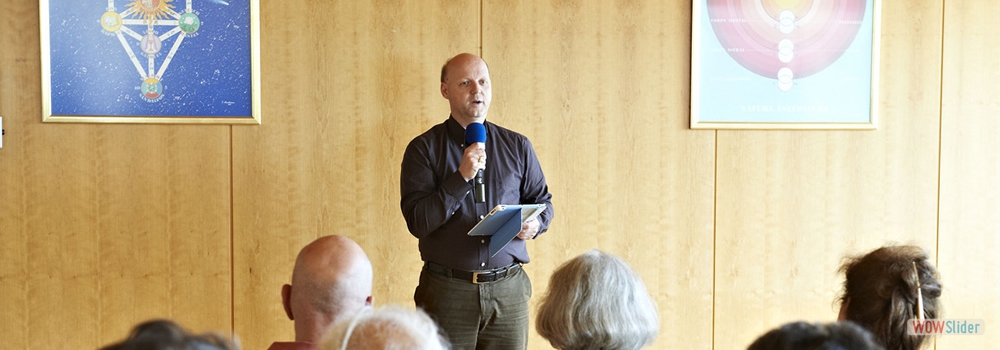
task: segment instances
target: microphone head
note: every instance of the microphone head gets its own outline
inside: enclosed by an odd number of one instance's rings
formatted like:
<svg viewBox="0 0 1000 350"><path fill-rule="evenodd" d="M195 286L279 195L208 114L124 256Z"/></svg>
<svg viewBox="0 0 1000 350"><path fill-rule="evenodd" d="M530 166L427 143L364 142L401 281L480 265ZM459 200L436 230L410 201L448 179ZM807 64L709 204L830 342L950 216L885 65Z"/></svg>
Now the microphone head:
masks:
<svg viewBox="0 0 1000 350"><path fill-rule="evenodd" d="M465 140L467 145L479 142L485 142L487 137L485 128L483 124L476 122L468 124L465 131Z"/></svg>

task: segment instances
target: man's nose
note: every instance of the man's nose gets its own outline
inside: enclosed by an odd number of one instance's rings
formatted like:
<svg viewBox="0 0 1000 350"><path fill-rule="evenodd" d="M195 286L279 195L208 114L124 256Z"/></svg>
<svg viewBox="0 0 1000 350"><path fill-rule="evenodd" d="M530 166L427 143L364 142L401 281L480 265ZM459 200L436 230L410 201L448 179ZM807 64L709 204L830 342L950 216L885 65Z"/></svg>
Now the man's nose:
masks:
<svg viewBox="0 0 1000 350"><path fill-rule="evenodd" d="M473 95L477 94L480 90L481 88L478 83L473 83L470 91Z"/></svg>

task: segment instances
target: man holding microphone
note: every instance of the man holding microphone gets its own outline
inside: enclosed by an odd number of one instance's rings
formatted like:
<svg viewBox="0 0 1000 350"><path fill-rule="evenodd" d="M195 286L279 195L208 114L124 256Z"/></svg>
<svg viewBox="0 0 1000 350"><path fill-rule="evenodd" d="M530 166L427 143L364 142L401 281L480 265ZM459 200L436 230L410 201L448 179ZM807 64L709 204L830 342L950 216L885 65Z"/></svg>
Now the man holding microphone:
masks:
<svg viewBox="0 0 1000 350"><path fill-rule="evenodd" d="M412 140L406 149L401 166L401 208L410 233L419 239L419 250L424 264L414 296L415 304L429 313L445 331L454 349L526 349L528 328L528 300L531 294L531 284L521 265L529 262L525 241L545 232L553 217L551 198L541 168L530 141L522 135L485 121L492 96L489 71L485 61L475 55L464 53L449 60L442 69L440 90L443 97L449 100L451 111L449 118ZM467 236L468 231L498 204L546 204L546 209L535 219L524 223L516 238L493 256L489 253L489 237ZM482 203L476 200L474 180L482 170ZM467 141L466 127L479 122L468 130L473 134L485 130L485 138Z"/></svg>

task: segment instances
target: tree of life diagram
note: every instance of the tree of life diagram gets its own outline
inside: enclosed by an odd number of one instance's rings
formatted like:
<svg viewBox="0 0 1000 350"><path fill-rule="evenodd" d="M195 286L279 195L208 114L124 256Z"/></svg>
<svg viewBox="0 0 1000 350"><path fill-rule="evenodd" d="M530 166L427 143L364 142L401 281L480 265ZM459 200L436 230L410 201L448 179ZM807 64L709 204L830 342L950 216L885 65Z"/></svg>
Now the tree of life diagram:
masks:
<svg viewBox="0 0 1000 350"><path fill-rule="evenodd" d="M807 77L825 69L841 57L856 38L866 11L867 1L863 0L707 0L708 17L716 37L729 56L746 69L764 78L776 79L778 88L782 91L789 91L793 86L793 80Z"/></svg>
<svg viewBox="0 0 1000 350"><path fill-rule="evenodd" d="M136 80L141 95L144 100L151 103L160 101L164 96L166 86L164 82L168 68L175 54L180 49L186 37L194 37L202 23L192 7L192 0L186 0L186 5L181 14L174 10L173 0L135 0L127 2L122 12L117 12L114 0L108 0L106 12L100 18L101 26L105 32L116 37L138 73ZM165 42L176 36L165 57L157 64L157 59L163 55Z"/></svg>

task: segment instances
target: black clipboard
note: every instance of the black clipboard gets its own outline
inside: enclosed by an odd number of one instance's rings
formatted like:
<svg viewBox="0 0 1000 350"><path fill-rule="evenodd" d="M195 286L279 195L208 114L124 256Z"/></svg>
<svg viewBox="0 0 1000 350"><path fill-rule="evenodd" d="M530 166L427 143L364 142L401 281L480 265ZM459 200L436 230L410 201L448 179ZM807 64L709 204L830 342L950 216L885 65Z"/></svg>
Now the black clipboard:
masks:
<svg viewBox="0 0 1000 350"><path fill-rule="evenodd" d="M494 256L516 237L521 230L522 224L527 221L534 219L545 210L546 204L524 204L522 205L498 205L468 232L468 236L491 236L489 245L490 257Z"/></svg>

